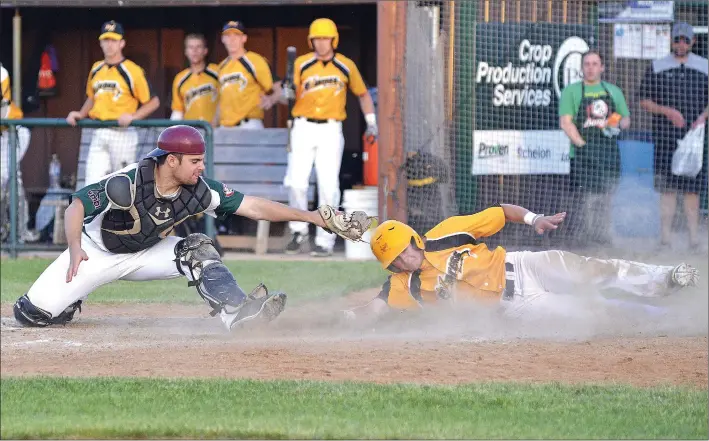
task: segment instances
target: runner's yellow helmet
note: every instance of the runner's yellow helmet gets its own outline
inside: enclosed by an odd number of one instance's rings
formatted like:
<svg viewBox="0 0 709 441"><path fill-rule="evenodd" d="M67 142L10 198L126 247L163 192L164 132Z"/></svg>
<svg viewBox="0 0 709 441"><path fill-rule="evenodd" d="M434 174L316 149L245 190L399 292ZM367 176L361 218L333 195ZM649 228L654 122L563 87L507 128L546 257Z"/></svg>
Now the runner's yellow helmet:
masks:
<svg viewBox="0 0 709 441"><path fill-rule="evenodd" d="M391 271L390 267L392 263L408 246L412 242L420 249L424 250L424 244L420 235L411 227L401 222L394 220L388 220L376 227L372 235L373 239L370 246L374 255L384 268Z"/></svg>

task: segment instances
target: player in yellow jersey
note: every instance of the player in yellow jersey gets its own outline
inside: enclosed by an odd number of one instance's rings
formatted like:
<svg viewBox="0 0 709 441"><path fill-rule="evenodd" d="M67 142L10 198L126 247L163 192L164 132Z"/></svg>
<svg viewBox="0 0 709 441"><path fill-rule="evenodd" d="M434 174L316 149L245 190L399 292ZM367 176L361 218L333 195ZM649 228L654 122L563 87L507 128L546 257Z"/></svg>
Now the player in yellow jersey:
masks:
<svg viewBox="0 0 709 441"><path fill-rule="evenodd" d="M87 99L80 110L70 112L65 120L73 127L79 119L88 118L104 121L117 121L121 128L101 128L94 132L89 149L85 181L86 185L97 182L105 175L136 161L138 137L135 128L128 128L132 121L146 118L160 106L159 98L153 94L142 68L124 57L122 52L125 45L123 26L113 20L102 24L99 40L105 59L94 63L88 77L86 89Z"/></svg>
<svg viewBox="0 0 709 441"><path fill-rule="evenodd" d="M172 109L171 120L203 120L211 123L215 117L218 100L219 79L218 74L218 65L211 63L207 65L205 61L208 51L205 37L201 34L188 34L185 39L185 55L191 66L180 72L174 79L172 89Z"/></svg>
<svg viewBox="0 0 709 441"><path fill-rule="evenodd" d="M295 91L286 91L286 95L295 96L295 105L292 112L294 120L291 135L291 150L288 157L288 166L284 183L289 189L289 202L291 206L307 210L309 179L314 163L317 177L319 201L334 206L340 206L340 190L339 175L344 145L342 122L346 117L345 109L347 90L351 90L359 99L360 106L367 123L367 133L376 136L377 132L376 116L372 99L357 67L352 60L337 52L339 37L335 22L320 17L311 24L308 37L310 46L314 51L296 58L294 69L294 81ZM294 254L300 252L302 244L308 241L308 224L300 222L291 222L289 226L292 236L285 253ZM318 228L312 256L331 256L336 237Z"/></svg>
<svg viewBox="0 0 709 441"><path fill-rule="evenodd" d="M27 228L27 222L29 215L28 206L23 187L20 169L20 163L28 149L31 135L27 127L17 126L17 150L16 148L18 187L18 198L20 205L18 224L18 236L21 241L32 241L37 239ZM21 109L13 103L11 95L11 80L8 72L0 63L0 86L2 93L2 99L0 103L0 120L23 119L23 113ZM9 132L6 127L0 126L0 183L3 201L1 209L6 211L9 201L4 198L9 197L9 151ZM9 230L3 221L2 229L3 238Z"/></svg>
<svg viewBox="0 0 709 441"><path fill-rule="evenodd" d="M270 67L266 59L257 53L246 50L245 45L247 38L245 27L241 21L229 21L223 27L221 39L228 53L227 58L220 63L218 72L220 84L218 115L214 123L223 127L236 127L244 129L263 129L264 111L271 107L275 101L269 97L274 93L274 78ZM276 92L281 95L280 88Z"/></svg>
<svg viewBox="0 0 709 441"><path fill-rule="evenodd" d="M484 243L484 238L494 235L510 222L530 225L538 234L557 229L566 217L566 213L559 213L552 216L539 215L516 205L502 204L471 215L457 216L446 219L430 230L422 237L409 226L394 220L383 222L372 233L371 249L382 266L392 273L378 296L366 305L345 312L345 317L351 320L361 319L365 322L389 310L425 309L433 306L465 302L500 307L505 313L514 317L524 312L533 304L545 311L558 306L553 300L558 295L573 295L583 288L609 289L613 287L641 297L659 296L683 287L694 286L699 278L696 269L684 263L674 266L663 266L616 259L602 259L580 256L570 252L555 250L536 252L524 251L508 252L502 246L490 251Z"/></svg>

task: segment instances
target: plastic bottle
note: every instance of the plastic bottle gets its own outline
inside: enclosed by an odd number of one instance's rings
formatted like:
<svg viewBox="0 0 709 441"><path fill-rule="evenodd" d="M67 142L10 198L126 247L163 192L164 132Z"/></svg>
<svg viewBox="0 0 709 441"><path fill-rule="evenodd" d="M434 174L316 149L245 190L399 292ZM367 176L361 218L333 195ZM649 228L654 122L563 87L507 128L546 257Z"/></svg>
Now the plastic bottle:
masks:
<svg viewBox="0 0 709 441"><path fill-rule="evenodd" d="M60 188L61 168L61 164L56 153L53 153L51 161L49 167L49 180L50 188Z"/></svg>

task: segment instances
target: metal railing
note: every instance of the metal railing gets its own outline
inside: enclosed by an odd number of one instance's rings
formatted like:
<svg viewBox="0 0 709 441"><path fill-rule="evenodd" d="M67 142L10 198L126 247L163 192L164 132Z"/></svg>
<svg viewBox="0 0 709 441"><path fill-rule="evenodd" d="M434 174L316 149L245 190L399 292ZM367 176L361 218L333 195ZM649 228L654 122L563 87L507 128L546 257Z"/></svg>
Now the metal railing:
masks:
<svg viewBox="0 0 709 441"><path fill-rule="evenodd" d="M119 128L117 121L99 121L87 119L79 121L76 126L69 125L64 118L28 118L14 120L3 120L2 124L8 132L8 170L10 230L7 243L3 243L1 249L7 252L11 258L16 258L19 251L35 251L58 250L66 248L44 244L32 244L18 243L18 175L17 152L18 138L17 127L36 128ZM179 124L189 125L204 131L206 148L205 163L205 176L214 177L213 139L213 130L210 124L204 121L194 120L186 120L178 121L166 119L134 120L130 126L137 128L163 128ZM205 233L214 239L216 232L214 221L210 216L205 216Z"/></svg>

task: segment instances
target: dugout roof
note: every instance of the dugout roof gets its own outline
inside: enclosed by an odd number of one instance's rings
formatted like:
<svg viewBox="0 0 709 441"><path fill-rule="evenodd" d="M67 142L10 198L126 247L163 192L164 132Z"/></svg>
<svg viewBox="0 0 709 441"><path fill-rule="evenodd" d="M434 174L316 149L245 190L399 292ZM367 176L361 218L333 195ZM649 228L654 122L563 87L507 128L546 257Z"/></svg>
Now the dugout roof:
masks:
<svg viewBox="0 0 709 441"><path fill-rule="evenodd" d="M171 6L179 7L200 6L220 6L257 5L261 6L294 5L301 5L306 6L319 5L376 3L377 0L2 0L2 7L148 7Z"/></svg>

